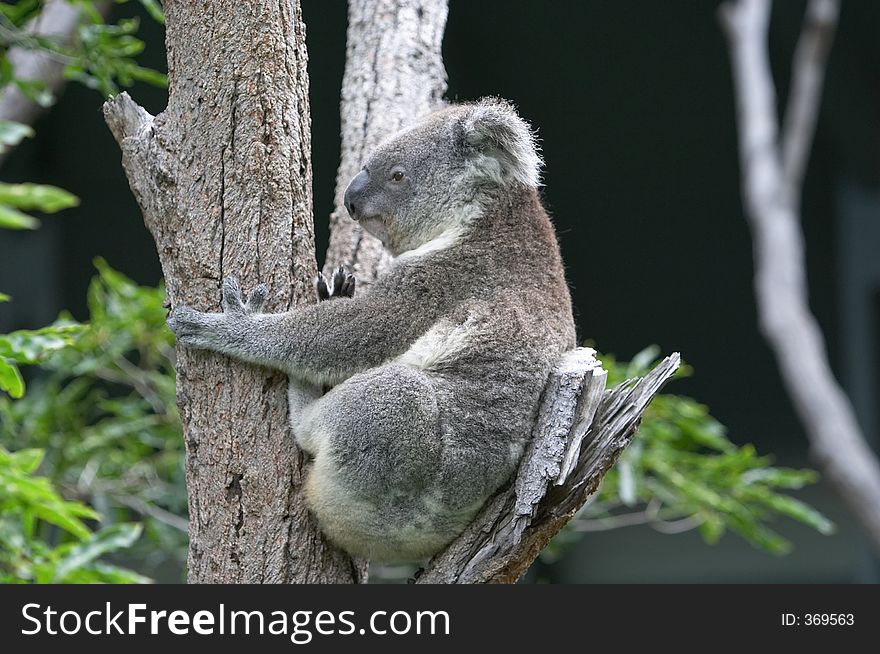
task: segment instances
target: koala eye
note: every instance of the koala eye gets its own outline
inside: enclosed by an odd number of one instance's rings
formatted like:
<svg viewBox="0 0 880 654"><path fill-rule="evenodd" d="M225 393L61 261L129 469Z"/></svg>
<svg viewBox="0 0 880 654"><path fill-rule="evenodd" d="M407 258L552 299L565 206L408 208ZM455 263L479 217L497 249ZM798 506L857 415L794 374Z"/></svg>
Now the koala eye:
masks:
<svg viewBox="0 0 880 654"><path fill-rule="evenodd" d="M391 176L391 180L395 182L399 182L403 180L405 176L404 172L399 170L393 172Z"/></svg>

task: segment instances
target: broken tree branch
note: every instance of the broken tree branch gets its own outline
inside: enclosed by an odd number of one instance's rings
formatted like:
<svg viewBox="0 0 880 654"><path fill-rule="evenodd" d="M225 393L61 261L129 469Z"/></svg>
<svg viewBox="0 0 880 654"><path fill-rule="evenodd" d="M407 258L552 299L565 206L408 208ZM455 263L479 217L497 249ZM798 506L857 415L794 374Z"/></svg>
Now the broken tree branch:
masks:
<svg viewBox="0 0 880 654"><path fill-rule="evenodd" d="M800 187L820 103L822 74L838 12L838 0L810 0L805 26L795 55L792 91L786 115L784 136L779 137L774 90L767 47L771 0L736 0L721 6L720 18L729 43L737 108L743 204L754 237L755 289L761 329L775 353L783 379L821 467L880 550L880 466L860 430L850 402L835 379L827 358L822 333L809 308L799 208Z"/></svg>
<svg viewBox="0 0 880 654"><path fill-rule="evenodd" d="M605 390L607 373L602 369L592 349L580 348L564 355L548 382L531 441L514 481L488 502L462 535L429 562L417 583L514 583L521 577L548 542L575 514L598 488L602 479L634 436L643 410L680 366L680 355L674 354L665 359L643 378L628 381L611 390Z"/></svg>

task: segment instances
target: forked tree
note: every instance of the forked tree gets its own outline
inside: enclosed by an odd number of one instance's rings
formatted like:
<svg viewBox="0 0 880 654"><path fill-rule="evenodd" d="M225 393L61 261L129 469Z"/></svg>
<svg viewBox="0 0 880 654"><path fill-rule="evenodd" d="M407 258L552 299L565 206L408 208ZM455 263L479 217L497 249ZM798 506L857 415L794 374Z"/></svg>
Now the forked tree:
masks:
<svg viewBox="0 0 880 654"><path fill-rule="evenodd" d="M125 171L156 245L172 306L184 302L198 310L219 311L222 279L234 273L246 288L263 281L273 291L266 310L279 311L314 300L311 281L317 270L314 243L306 39L299 0L263 3L234 0L164 0L170 96L165 111L152 117L124 93L105 104L105 118L121 148ZM237 583L362 582L367 562L353 560L327 542L303 504L304 459L295 446L288 425L284 376L215 354L177 348L177 399L184 428L189 514L188 581ZM512 582L520 577L548 541L584 503L632 437L646 404L678 367L678 355L665 359L649 376L606 391L605 374L589 349L579 349L564 355L547 386L530 445L514 480L490 500L465 532L426 566L419 582ZM414 117L441 106L447 83L440 50L447 12L446 0L350 0L348 50L342 93L342 150L327 266L344 264L355 271L362 290L388 262L378 242L358 228L341 209L341 194L368 150Z"/></svg>

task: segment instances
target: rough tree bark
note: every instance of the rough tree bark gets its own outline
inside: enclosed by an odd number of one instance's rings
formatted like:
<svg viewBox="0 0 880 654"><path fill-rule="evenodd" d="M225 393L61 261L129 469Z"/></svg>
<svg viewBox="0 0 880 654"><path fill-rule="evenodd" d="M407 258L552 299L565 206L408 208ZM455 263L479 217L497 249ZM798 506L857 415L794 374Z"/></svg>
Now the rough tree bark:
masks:
<svg viewBox="0 0 880 654"><path fill-rule="evenodd" d="M230 274L239 275L245 289L264 281L275 294L268 309L278 311L313 298L310 280L316 272L312 212L307 57L299 2L254 3L237 0L165 0L166 34L170 91L167 109L154 118L123 94L105 104L105 117L122 150L124 169L155 241L172 305L183 302L202 310L219 311L221 279ZM217 355L177 349L178 398L184 430L190 522L189 582L358 582L360 567L325 541L302 503L303 461L294 446L287 423L286 380L280 375Z"/></svg>
<svg viewBox="0 0 880 654"><path fill-rule="evenodd" d="M849 400L837 382L829 364L821 330L810 311L799 210L802 183L819 108L825 62L836 24L839 7L837 0L811 0L806 10L804 27L795 54L791 90L780 136L778 125L774 88L767 50L771 0L740 0L722 5L720 17L729 41L736 99L740 150L743 204L754 236L755 288L761 329L776 355L782 377L808 435L814 455L846 503L868 531L876 549L880 550L880 464L862 435Z"/></svg>

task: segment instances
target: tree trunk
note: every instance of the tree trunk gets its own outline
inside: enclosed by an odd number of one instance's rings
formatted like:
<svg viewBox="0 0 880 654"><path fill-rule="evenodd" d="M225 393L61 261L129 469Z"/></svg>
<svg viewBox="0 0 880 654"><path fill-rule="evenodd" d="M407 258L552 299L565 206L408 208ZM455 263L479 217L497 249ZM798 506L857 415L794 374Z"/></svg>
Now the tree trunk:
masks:
<svg viewBox="0 0 880 654"><path fill-rule="evenodd" d="M267 309L278 312L314 297L309 281L316 272L312 212L307 57L299 2L254 3L237 0L164 1L170 90L167 109L154 118L123 94L105 104L105 117L122 150L124 168L157 246L171 304L186 303L200 310L219 311L221 279L234 273L246 288L265 281L273 294ZM288 429L285 376L210 353L177 349L177 396L184 428L190 540L188 575L189 582L351 582L360 580L360 571L348 556L326 543L302 502L303 463Z"/></svg>
<svg viewBox="0 0 880 654"><path fill-rule="evenodd" d="M342 202L345 189L362 165L367 153L416 118L442 106L446 87L446 74L442 59L441 46L448 11L446 0L350 0L346 66L343 79L341 107L341 160L337 175L335 210L332 215L330 241L324 267L326 274L341 263L356 273L359 293L367 289L389 260L379 240L366 233L348 216Z"/></svg>

